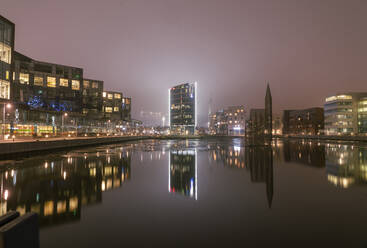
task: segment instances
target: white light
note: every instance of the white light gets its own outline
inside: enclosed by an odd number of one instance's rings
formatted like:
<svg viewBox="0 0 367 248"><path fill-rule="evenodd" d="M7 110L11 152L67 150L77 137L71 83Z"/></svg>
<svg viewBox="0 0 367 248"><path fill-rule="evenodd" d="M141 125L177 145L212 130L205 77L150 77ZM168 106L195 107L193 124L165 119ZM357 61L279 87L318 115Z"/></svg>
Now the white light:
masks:
<svg viewBox="0 0 367 248"><path fill-rule="evenodd" d="M170 89L168 89L168 126L170 126L171 122L170 124L171 119L170 121L171 114L171 110L170 103L171 105L170 100Z"/></svg>
<svg viewBox="0 0 367 248"><path fill-rule="evenodd" d="M197 108L197 93L198 95L197 90L197 83L195 80L195 129L197 126L197 111L198 113Z"/></svg>

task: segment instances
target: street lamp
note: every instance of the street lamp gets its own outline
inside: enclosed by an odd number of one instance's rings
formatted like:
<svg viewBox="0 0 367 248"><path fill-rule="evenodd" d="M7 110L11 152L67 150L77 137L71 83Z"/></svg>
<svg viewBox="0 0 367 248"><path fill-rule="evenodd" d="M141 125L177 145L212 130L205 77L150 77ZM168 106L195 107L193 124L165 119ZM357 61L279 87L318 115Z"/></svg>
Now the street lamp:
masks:
<svg viewBox="0 0 367 248"><path fill-rule="evenodd" d="M5 122L6 108L10 109L12 106L10 103L2 103L3 105L3 129L2 127L3 140L5 140L5 126L6 128Z"/></svg>
<svg viewBox="0 0 367 248"><path fill-rule="evenodd" d="M62 116L62 136L64 133L64 118L68 116L67 112L66 114L65 112Z"/></svg>

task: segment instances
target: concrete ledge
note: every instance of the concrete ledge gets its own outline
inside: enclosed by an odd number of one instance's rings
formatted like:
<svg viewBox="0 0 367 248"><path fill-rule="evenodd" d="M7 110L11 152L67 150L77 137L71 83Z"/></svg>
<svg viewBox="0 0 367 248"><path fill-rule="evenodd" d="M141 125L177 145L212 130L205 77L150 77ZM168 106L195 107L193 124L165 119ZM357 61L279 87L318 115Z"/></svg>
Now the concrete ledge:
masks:
<svg viewBox="0 0 367 248"><path fill-rule="evenodd" d="M36 213L27 213L22 216L15 219L0 227L0 248L16 248L21 247L36 248L40 247L39 239L39 235L38 216Z"/></svg>
<svg viewBox="0 0 367 248"><path fill-rule="evenodd" d="M69 139L47 140L34 141L16 142L12 142L0 143L0 157L8 156L9 155L20 154L24 155L28 153L54 150L61 149L65 149L85 146L89 146L107 144L139 140L145 139L149 139L149 137L135 137L112 137L90 138L77 138Z"/></svg>
<svg viewBox="0 0 367 248"><path fill-rule="evenodd" d="M0 217L0 227L8 223L18 217L19 217L20 214L17 212L14 211L10 211L8 212L4 215Z"/></svg>

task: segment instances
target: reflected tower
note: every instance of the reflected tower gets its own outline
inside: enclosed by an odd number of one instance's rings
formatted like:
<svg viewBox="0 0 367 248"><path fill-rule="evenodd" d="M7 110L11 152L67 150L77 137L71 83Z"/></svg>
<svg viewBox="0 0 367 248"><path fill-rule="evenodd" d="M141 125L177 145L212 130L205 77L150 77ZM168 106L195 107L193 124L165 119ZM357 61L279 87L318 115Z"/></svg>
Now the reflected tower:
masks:
<svg viewBox="0 0 367 248"><path fill-rule="evenodd" d="M197 153L196 149L191 149L187 150L171 150L169 156L169 186L168 188L169 192L180 194L197 199Z"/></svg>
<svg viewBox="0 0 367 248"><path fill-rule="evenodd" d="M265 100L265 132L266 138L271 139L272 137L272 98L269 83L267 85Z"/></svg>

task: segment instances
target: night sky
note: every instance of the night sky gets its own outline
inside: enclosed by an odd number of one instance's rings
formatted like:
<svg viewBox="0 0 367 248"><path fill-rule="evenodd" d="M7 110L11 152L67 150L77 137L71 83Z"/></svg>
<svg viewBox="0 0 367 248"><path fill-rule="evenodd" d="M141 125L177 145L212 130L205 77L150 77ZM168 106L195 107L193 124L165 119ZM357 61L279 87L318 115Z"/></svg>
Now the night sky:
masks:
<svg viewBox="0 0 367 248"><path fill-rule="evenodd" d="M198 81L200 123L207 122L208 103L211 97L213 110L230 105L244 105L248 108L263 107L267 80L271 84L274 112L279 114L284 109L322 106L325 96L342 91L367 91L367 1L363 0L118 0L66 0L62 1L38 0L1 0L0 14L16 23L16 50L38 60L75 66L84 68L85 77L104 80L106 89L122 91L133 98L133 117L138 118L140 110L167 112L168 88L183 81Z"/></svg>

